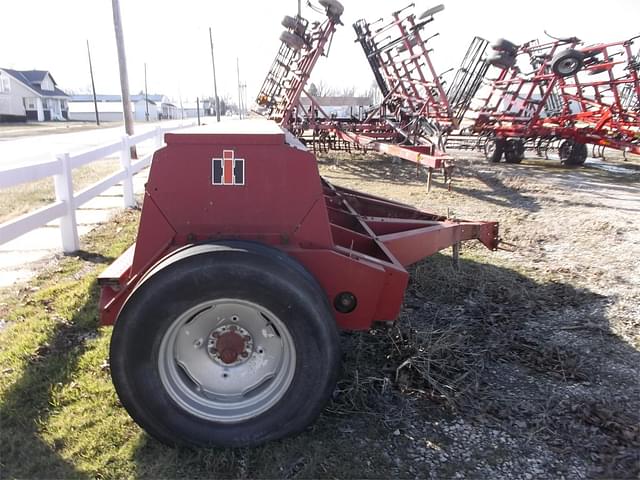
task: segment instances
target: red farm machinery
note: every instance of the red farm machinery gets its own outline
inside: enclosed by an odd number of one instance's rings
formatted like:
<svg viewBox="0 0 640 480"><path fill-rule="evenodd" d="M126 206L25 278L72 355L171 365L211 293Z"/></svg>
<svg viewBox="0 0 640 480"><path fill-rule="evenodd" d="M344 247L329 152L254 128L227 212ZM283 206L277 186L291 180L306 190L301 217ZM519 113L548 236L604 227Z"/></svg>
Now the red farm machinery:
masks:
<svg viewBox="0 0 640 480"><path fill-rule="evenodd" d="M493 78L487 80L475 110L476 115L470 130L482 137L481 144L489 161L498 162L503 156L507 163L520 163L524 157L525 148L534 149L539 156L548 156L549 150L556 150L563 165L582 165L588 157L588 145L592 146L593 156L601 156L605 147L640 155L640 51L634 55L632 48L635 37L625 41L584 46L578 38L554 39L545 43L532 41L519 46L502 38L493 45L494 53L486 62L492 66Z"/></svg>
<svg viewBox="0 0 640 480"><path fill-rule="evenodd" d="M363 19L353 25L357 41L361 46L383 99L376 105L371 105L357 116L338 118L326 112L316 99L305 87L319 56L326 55L340 17L331 16L323 23L317 23L309 30L309 22L301 18L285 17L282 24L288 29L281 34L282 45L258 95L257 103L263 110L264 115L292 131L315 150L344 149L358 148L380 152L411 161L427 169L429 188L433 169L442 169L449 186L454 160L445 153L443 136L457 127L488 67L480 60L488 42L475 38L465 59L463 74L457 75L449 89L445 89L442 77L433 65L429 41L439 34L428 31L435 15L444 9L442 4L420 13L413 12L416 5L412 4L392 14L390 18L369 22ZM331 11L342 13L342 7L336 7L334 2L327 0L323 4ZM308 101L308 107L301 100L302 94Z"/></svg>
<svg viewBox="0 0 640 480"><path fill-rule="evenodd" d="M206 445L239 446L254 445L301 431L317 417L336 386L340 360L338 330L366 330L378 322L393 322L400 312L409 275L406 267L433 253L466 240L477 239L490 249L498 248L498 228L495 222L453 220L385 199L335 186L320 177L315 156L290 132L270 120L249 120L208 126L166 135L166 146L155 152L148 179L136 243L99 276L101 323L114 326L110 350L111 373L120 401L136 422L155 438L172 445ZM296 125L289 107L302 90L311 66L319 57L343 11L337 1L320 0L326 20L312 26L299 17L286 17L287 31L271 72L276 80L262 88L263 101L284 125ZM384 127L397 131L398 125Z"/></svg>

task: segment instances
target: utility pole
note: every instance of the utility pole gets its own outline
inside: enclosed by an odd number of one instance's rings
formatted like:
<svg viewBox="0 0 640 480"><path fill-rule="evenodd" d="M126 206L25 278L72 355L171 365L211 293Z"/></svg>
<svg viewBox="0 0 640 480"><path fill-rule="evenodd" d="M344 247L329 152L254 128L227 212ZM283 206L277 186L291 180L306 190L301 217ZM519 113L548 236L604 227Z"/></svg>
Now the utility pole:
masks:
<svg viewBox="0 0 640 480"><path fill-rule="evenodd" d="M298 18L302 18L301 15L301 6L302 0L298 0Z"/></svg>
<svg viewBox="0 0 640 480"><path fill-rule="evenodd" d="M198 96L196 100L197 110L197 115L198 123L199 127L201 125L200 108L200 103L199 98Z"/></svg>
<svg viewBox="0 0 640 480"><path fill-rule="evenodd" d="M87 48L89 65L91 81L92 88L93 98L95 113L96 122L97 126L100 126L99 114L98 110L96 94L95 88L94 77L93 73L91 57L89 43L88 38L86 42L87 44Z"/></svg>
<svg viewBox="0 0 640 480"><path fill-rule="evenodd" d="M216 114L217 122L220 122L220 107L218 95L217 91L216 72L215 66L214 55L212 36L212 32L211 27L209 27L210 45L211 51L211 55L213 74L214 91Z"/></svg>
<svg viewBox="0 0 640 480"><path fill-rule="evenodd" d="M242 107L242 94L240 80L239 59L237 56L237 71L238 93L238 104L239 118L241 119L243 118Z"/></svg>
<svg viewBox="0 0 640 480"><path fill-rule="evenodd" d="M149 122L149 116L150 118L149 111L149 106L147 82L147 65L145 61L144 66L144 75L145 95L145 102L146 110L145 117L147 122Z"/></svg>
<svg viewBox="0 0 640 480"><path fill-rule="evenodd" d="M134 135L133 113L132 115L130 96L124 40L119 2L119 0L112 0L112 5L114 26L118 55L123 108L125 127L126 134L130 136ZM131 154L132 158L137 159L137 155L135 145L131 149Z"/></svg>

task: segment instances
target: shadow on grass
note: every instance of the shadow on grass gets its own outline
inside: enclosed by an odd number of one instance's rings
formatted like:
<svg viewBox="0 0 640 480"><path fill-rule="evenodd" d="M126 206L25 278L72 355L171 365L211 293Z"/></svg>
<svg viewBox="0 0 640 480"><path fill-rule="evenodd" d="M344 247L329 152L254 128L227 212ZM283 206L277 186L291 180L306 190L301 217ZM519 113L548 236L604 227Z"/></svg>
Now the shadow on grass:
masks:
<svg viewBox="0 0 640 480"><path fill-rule="evenodd" d="M539 282L510 269L463 259L459 273L452 270L448 257L437 255L415 266L401 319L396 328L342 334L343 374L333 398L318 421L301 435L252 449L172 450L147 437L134 454L137 475L145 477L296 478L356 477L361 478L383 478L424 475L426 462L436 466L429 472L437 477L459 471L467 475L483 475L478 465L495 454L484 427L501 430L518 440L510 454L516 463L531 454L534 447L555 450L563 444L567 458L555 457L559 463L548 465L547 475L570 473L570 464L578 463L623 477L632 470L627 458L633 451L634 403L618 403L624 394L633 399L633 366L640 362L640 354L609 331L605 310L608 300L588 290L553 281ZM461 419L476 425L479 441L453 437L434 426ZM415 456L415 447L430 443L451 444L451 452L470 450L472 465L452 453L442 463L436 450ZM610 413L606 419L597 418L607 408ZM627 365L627 370L616 369L617 364Z"/></svg>
<svg viewBox="0 0 640 480"><path fill-rule="evenodd" d="M637 446L632 427L637 419L639 391L635 375L640 354L610 331L605 310L610 300L590 291L551 280L538 282L512 269L462 259L460 271L453 271L448 258L438 254L415 266L400 321L395 328L343 334L341 340L344 361L343 374L333 398L317 422L299 436L251 449L170 449L143 434L132 452L122 452L115 444L112 455L129 464L130 476L141 478L317 478L341 477L380 478L419 476L451 477L454 471L470 476L487 476L481 465L495 454L484 426L499 430L518 440L507 452L516 474L534 473L522 462L539 447L563 452L545 467L545 474L555 476L570 473L569 465L578 462L620 478L635 473L630 461ZM72 478L84 476L41 438L37 425L50 415L50 390L57 385L70 383L85 348L77 338L94 331L98 289L94 282L88 302L79 309L70 322L57 324L44 346L35 353L23 375L7 393L0 408L2 423L3 477ZM462 419L473 426L477 442L442 429L441 425ZM439 444L447 457L432 449L415 454L417 445ZM110 471L95 471L90 476L109 477ZM470 454L471 464L457 455L460 451Z"/></svg>
<svg viewBox="0 0 640 480"><path fill-rule="evenodd" d="M44 441L39 431L39 426L45 423L51 412L51 392L54 388L71 382L79 359L85 351L83 336L96 331L96 312L99 295L99 287L95 281L90 286L89 301L80 307L69 321L60 318L46 340L31 354L26 367L22 375L5 394L0 405L0 417L2 421L2 478L78 478L87 476L76 470L73 464L59 456L53 447Z"/></svg>

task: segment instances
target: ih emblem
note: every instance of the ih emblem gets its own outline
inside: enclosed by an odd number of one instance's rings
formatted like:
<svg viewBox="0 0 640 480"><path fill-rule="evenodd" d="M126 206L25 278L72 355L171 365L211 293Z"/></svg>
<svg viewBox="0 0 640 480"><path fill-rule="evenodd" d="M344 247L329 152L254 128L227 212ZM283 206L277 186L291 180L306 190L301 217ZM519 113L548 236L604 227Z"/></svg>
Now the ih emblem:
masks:
<svg viewBox="0 0 640 480"><path fill-rule="evenodd" d="M223 150L223 158L212 158L212 185L244 185L244 159L236 158L233 150Z"/></svg>

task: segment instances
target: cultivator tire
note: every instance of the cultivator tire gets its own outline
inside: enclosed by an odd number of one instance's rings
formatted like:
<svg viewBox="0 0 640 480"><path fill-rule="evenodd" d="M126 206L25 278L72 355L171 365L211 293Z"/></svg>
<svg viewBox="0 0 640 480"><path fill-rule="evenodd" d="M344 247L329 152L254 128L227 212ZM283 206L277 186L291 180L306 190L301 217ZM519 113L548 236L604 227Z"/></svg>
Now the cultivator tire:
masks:
<svg viewBox="0 0 640 480"><path fill-rule="evenodd" d="M508 69L514 67L516 64L517 60L515 56L508 52L499 52L488 58L487 63L490 65L503 69Z"/></svg>
<svg viewBox="0 0 640 480"><path fill-rule="evenodd" d="M328 15L335 17L339 17L343 14L344 10L343 5L339 1L335 0L319 0L320 5L322 5L326 10Z"/></svg>
<svg viewBox="0 0 640 480"><path fill-rule="evenodd" d="M424 20L431 17L445 9L445 6L442 4L440 4L428 9L422 13L419 17L420 20Z"/></svg>
<svg viewBox="0 0 640 480"><path fill-rule="evenodd" d="M281 25L288 29L293 30L291 31L296 31L300 28L302 24L301 23L297 18L293 17L286 15L281 22Z"/></svg>
<svg viewBox="0 0 640 480"><path fill-rule="evenodd" d="M556 54L552 60L552 69L555 74L562 77L572 76L579 72L582 68L584 64L584 54L574 49L568 49Z"/></svg>
<svg viewBox="0 0 640 480"><path fill-rule="evenodd" d="M237 447L255 445L300 432L317 418L335 388L340 360L337 327L325 294L314 278L299 263L278 250L248 242L231 241L189 247L166 258L141 281L124 305L114 328L110 351L111 370L115 387L122 404L136 422L152 436L169 445Z"/></svg>
<svg viewBox="0 0 640 480"><path fill-rule="evenodd" d="M516 164L517 163L521 163L524 158L525 148L524 142L519 139L508 139L505 146L504 153L506 163Z"/></svg>
<svg viewBox="0 0 640 480"><path fill-rule="evenodd" d="M485 144L484 149L485 156L487 160L491 163L499 163L503 155L506 143L504 139L499 139L489 138Z"/></svg>
<svg viewBox="0 0 640 480"><path fill-rule="evenodd" d="M280 36L280 40L293 50L298 51L302 49L305 45L305 40L296 34L289 31L283 31Z"/></svg>
<svg viewBox="0 0 640 480"><path fill-rule="evenodd" d="M500 38L490 46L495 50L501 52L507 52L509 55L514 56L516 55L518 50L518 46L514 43L507 40L503 38Z"/></svg>
<svg viewBox="0 0 640 480"><path fill-rule="evenodd" d="M570 140L564 140L560 146L558 151L562 165L569 166L580 166L584 164L588 156L588 149L585 144L574 142Z"/></svg>

